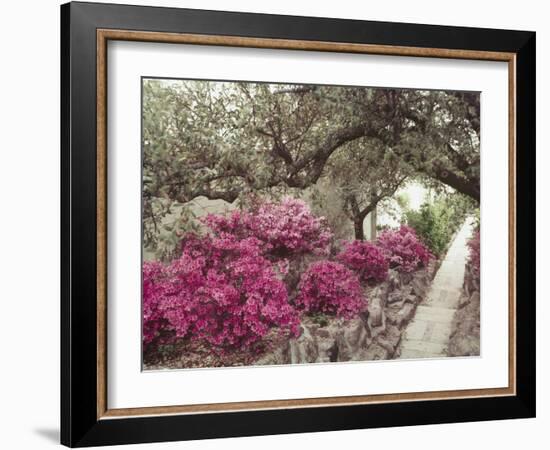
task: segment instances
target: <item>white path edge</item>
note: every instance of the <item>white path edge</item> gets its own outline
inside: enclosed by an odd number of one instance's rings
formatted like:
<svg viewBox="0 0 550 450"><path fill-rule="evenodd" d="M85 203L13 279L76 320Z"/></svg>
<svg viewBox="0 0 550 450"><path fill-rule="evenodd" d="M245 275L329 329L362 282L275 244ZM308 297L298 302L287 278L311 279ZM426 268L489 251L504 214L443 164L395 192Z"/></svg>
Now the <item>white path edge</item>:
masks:
<svg viewBox="0 0 550 450"><path fill-rule="evenodd" d="M468 217L455 237L434 279L426 297L418 306L414 317L405 330L400 346L400 359L426 358L435 358L447 356L446 352L452 329L452 320L458 306L463 284L466 261L468 257L468 251L467 242L472 235L473 219Z"/></svg>

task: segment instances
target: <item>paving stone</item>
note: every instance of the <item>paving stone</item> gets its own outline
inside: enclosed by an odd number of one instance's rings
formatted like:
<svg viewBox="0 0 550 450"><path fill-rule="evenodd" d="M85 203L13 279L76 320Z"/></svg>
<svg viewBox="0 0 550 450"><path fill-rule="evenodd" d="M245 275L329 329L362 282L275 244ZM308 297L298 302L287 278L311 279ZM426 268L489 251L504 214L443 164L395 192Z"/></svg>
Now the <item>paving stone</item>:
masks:
<svg viewBox="0 0 550 450"><path fill-rule="evenodd" d="M445 323L451 322L454 315L456 309L436 307L434 306L426 306L422 304L418 306L416 314L415 319L426 321L432 321L436 322Z"/></svg>
<svg viewBox="0 0 550 450"><path fill-rule="evenodd" d="M429 336L423 337L431 342L446 345L448 344L450 337L451 330L450 327L443 325L439 323L432 323L431 332Z"/></svg>
<svg viewBox="0 0 550 450"><path fill-rule="evenodd" d="M401 359L413 359L428 358L433 356L429 354L421 351L405 349L401 349L401 353L399 357Z"/></svg>
<svg viewBox="0 0 550 450"><path fill-rule="evenodd" d="M426 331L427 326L428 322L423 321L419 320L414 320L407 328L404 337L406 339L422 339Z"/></svg>
<svg viewBox="0 0 550 450"><path fill-rule="evenodd" d="M402 341L401 348L404 349L418 351L423 352L428 354L439 355L443 355L446 348L446 344L440 344L424 340L411 340L407 339Z"/></svg>
<svg viewBox="0 0 550 450"><path fill-rule="evenodd" d="M424 301L418 306L414 317L407 327L400 345L400 354L399 358L404 359L439 357L445 356L451 332L453 317L458 307L464 278L465 264L468 257L468 249L466 243L472 232L472 222L469 218L464 224L454 240L432 283Z"/></svg>

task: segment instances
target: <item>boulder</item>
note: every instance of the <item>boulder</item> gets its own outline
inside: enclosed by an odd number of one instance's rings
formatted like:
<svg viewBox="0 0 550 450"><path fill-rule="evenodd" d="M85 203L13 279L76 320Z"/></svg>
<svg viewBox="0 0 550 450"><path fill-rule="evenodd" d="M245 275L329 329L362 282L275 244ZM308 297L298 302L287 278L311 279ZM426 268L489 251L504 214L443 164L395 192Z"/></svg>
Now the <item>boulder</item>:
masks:
<svg viewBox="0 0 550 450"><path fill-rule="evenodd" d="M386 303L390 289L390 284L387 282L383 282L372 290L369 294L369 298L371 302L374 298L379 298L379 302L383 308L386 304Z"/></svg>
<svg viewBox="0 0 550 450"><path fill-rule="evenodd" d="M290 363L289 348L289 342L285 342L278 347L269 351L260 357L254 364L257 365L282 365Z"/></svg>
<svg viewBox="0 0 550 450"><path fill-rule="evenodd" d="M462 295L461 300L464 304L456 312L453 320L451 337L447 349L448 356L478 356L480 352L480 299L478 291L473 291L470 296Z"/></svg>
<svg viewBox="0 0 550 450"><path fill-rule="evenodd" d="M427 278L426 274L418 275L418 274L413 277L410 284L411 288L411 293L418 297L423 298L427 291L429 285L429 281Z"/></svg>
<svg viewBox="0 0 550 450"><path fill-rule="evenodd" d="M315 362L319 355L317 341L307 326L302 325L301 328L302 331L300 337L289 340L289 362L293 364L299 364Z"/></svg>
<svg viewBox="0 0 550 450"><path fill-rule="evenodd" d="M477 306L478 305L480 304L480 292L478 291L473 291L469 299L469 303L471 303Z"/></svg>
<svg viewBox="0 0 550 450"><path fill-rule="evenodd" d="M315 362L333 362L337 361L338 355L338 347L336 339L331 336L327 338L317 338L317 357Z"/></svg>
<svg viewBox="0 0 550 450"><path fill-rule="evenodd" d="M468 336L457 332L449 344L447 351L449 356L480 356L480 341L478 336Z"/></svg>
<svg viewBox="0 0 550 450"><path fill-rule="evenodd" d="M394 352L401 340L402 331L399 327L392 325L388 324L384 334L379 337L377 342L389 351Z"/></svg>
<svg viewBox="0 0 550 450"><path fill-rule="evenodd" d="M470 302L470 297L463 292L462 295L460 295L458 303L458 309L461 309L467 306Z"/></svg>
<svg viewBox="0 0 550 450"><path fill-rule="evenodd" d="M399 289L401 286L401 279L400 274L396 270L390 269L388 272L388 276L387 281L389 289L392 290Z"/></svg>
<svg viewBox="0 0 550 450"><path fill-rule="evenodd" d="M360 318L356 318L346 322L343 326L340 333L337 336L337 357L338 361L345 361L353 359L355 355L368 346L369 334L364 321Z"/></svg>
<svg viewBox="0 0 550 450"><path fill-rule="evenodd" d="M404 297L404 293L403 292L399 290L395 290L389 294L387 300L387 304L391 305L402 301Z"/></svg>
<svg viewBox="0 0 550 450"><path fill-rule="evenodd" d="M401 286L407 285L410 284L413 278L413 274L411 273L404 272L399 274L400 276L400 282Z"/></svg>
<svg viewBox="0 0 550 450"><path fill-rule="evenodd" d="M375 343L368 347L368 348L363 354L365 360L387 360L390 356L390 352L386 349L378 344Z"/></svg>
<svg viewBox="0 0 550 450"><path fill-rule="evenodd" d="M384 304L382 298L378 297L374 297L370 299L368 307L369 317L369 322L372 327L380 327L383 323Z"/></svg>
<svg viewBox="0 0 550 450"><path fill-rule="evenodd" d="M403 329L413 317L416 309L416 304L406 303L399 310L393 311L388 311L387 315L387 319L389 323Z"/></svg>

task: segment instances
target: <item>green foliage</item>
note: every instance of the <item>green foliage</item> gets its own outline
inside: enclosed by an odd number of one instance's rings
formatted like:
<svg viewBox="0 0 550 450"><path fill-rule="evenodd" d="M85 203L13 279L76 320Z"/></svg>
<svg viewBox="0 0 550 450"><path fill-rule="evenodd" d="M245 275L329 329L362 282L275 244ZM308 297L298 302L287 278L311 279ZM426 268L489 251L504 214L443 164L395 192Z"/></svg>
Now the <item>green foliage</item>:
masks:
<svg viewBox="0 0 550 450"><path fill-rule="evenodd" d="M288 189L303 191L323 181L340 195L338 208L327 207L326 202L318 206L328 211L329 220L335 210L342 210L356 227L377 204L392 195L407 178L422 176L435 187L447 185L475 199L479 199L479 95L447 91L424 91L420 90L264 83L144 79L142 88L143 214L143 230L146 250L169 257L171 243L178 232L187 230L194 223L183 210L174 215L172 206L185 205L199 197L240 205L249 194L278 195ZM343 236L350 228L349 221L341 230Z"/></svg>
<svg viewBox="0 0 550 450"><path fill-rule="evenodd" d="M394 197L397 204L402 210L406 210L410 209L410 199L408 194L404 192L399 194L398 194Z"/></svg>
<svg viewBox="0 0 550 450"><path fill-rule="evenodd" d="M147 260L155 259L167 261L179 256L179 245L182 236L186 233L199 230L199 226L190 204L184 205L167 199L159 198L154 198L144 206L142 224L142 228L144 259Z"/></svg>
<svg viewBox="0 0 550 450"><path fill-rule="evenodd" d="M314 323L320 326L320 327L324 327L328 325L329 321L328 319L329 319L328 315L321 312L314 312L309 314L309 316L313 323Z"/></svg>
<svg viewBox="0 0 550 450"><path fill-rule="evenodd" d="M349 239L353 237L353 227L351 222L344 219L346 212L342 194L342 189L334 185L323 179L311 188L307 190L305 198L309 203L314 214L325 218L334 235L335 242L344 239Z"/></svg>
<svg viewBox="0 0 550 450"><path fill-rule="evenodd" d="M474 222L473 221L473 226L474 230L479 231L480 229L480 220L481 220L480 216L480 212L479 208L476 208L473 213L472 215Z"/></svg>
<svg viewBox="0 0 550 450"><path fill-rule="evenodd" d="M407 224L414 229L424 242L436 256L440 256L446 249L453 235L457 229L463 222L467 214L471 213L473 206L471 202L465 197L459 194L447 194L436 197L434 201L430 201L423 203L418 211L409 209L405 211L405 216Z"/></svg>

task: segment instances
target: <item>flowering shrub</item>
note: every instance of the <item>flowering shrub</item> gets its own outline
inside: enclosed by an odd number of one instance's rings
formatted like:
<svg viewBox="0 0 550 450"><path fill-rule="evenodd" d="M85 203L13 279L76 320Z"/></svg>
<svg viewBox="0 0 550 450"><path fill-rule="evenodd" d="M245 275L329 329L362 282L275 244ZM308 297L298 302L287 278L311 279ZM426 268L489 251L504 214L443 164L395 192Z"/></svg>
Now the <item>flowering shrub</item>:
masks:
<svg viewBox="0 0 550 450"><path fill-rule="evenodd" d="M227 216L209 214L203 221L214 234L231 234L239 238L253 237L261 241L264 249L270 256L284 258L309 253L325 254L332 237L332 234L324 218L314 216L309 207L304 201L289 197L285 197L280 203L265 201L256 205L249 211L235 211Z"/></svg>
<svg viewBox="0 0 550 450"><path fill-rule="evenodd" d="M397 230L386 230L382 232L378 238L377 243L386 253L389 260L390 268L394 268L401 272L411 272L420 267L426 266L432 256L428 249L420 240L412 228L404 225Z"/></svg>
<svg viewBox="0 0 550 450"><path fill-rule="evenodd" d="M366 302L363 298L359 281L356 275L340 263L328 261L319 261L311 264L303 274L298 285L299 293L295 301L297 307L309 313L322 313L339 316L347 319L353 317L366 307Z"/></svg>
<svg viewBox="0 0 550 450"><path fill-rule="evenodd" d="M298 319L296 311L288 302L286 286L277 276L270 262L262 255L261 242L254 238L236 239L233 235L222 233L221 237L187 235L183 241L181 257L161 269L156 265L144 267L143 292L144 313L143 317L144 343L150 342L159 331L159 327L163 325L174 332L176 337L186 337L208 343L220 351L250 349L274 327L281 327L281 331L295 335L298 331Z"/></svg>
<svg viewBox="0 0 550 450"><path fill-rule="evenodd" d="M166 277L165 268L162 263L156 261L154 262L144 262L142 271L143 275L143 280L142 284L143 290L142 316L143 324L142 330L143 336L143 344L147 345L160 338L163 331L169 332L168 321L163 317L162 312L159 308L159 302L163 295L163 290L165 285L164 280Z"/></svg>
<svg viewBox="0 0 550 450"><path fill-rule="evenodd" d="M370 242L354 240L345 244L341 253L337 256L337 260L344 264L347 267L357 273L360 279L366 282L373 283L384 281L388 276L389 263L385 252L376 245Z"/></svg>
<svg viewBox="0 0 550 450"><path fill-rule="evenodd" d="M409 209L405 211L407 225L414 229L416 233L421 239L435 255L441 255L445 251L458 227L463 223L468 212L471 207L468 201L459 196L452 196L440 195L434 199L421 205L419 210L413 210Z"/></svg>
<svg viewBox="0 0 550 450"><path fill-rule="evenodd" d="M480 275L480 233L478 229L474 233L473 237L469 240L467 244L469 248L470 253L469 260L472 265L474 275L479 279Z"/></svg>

